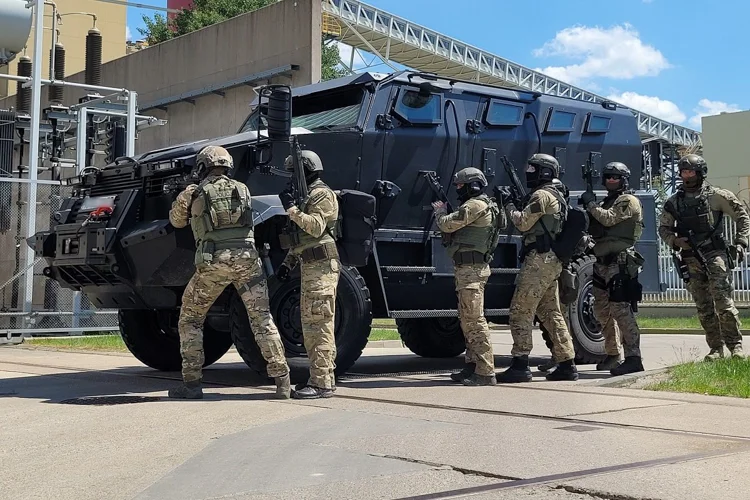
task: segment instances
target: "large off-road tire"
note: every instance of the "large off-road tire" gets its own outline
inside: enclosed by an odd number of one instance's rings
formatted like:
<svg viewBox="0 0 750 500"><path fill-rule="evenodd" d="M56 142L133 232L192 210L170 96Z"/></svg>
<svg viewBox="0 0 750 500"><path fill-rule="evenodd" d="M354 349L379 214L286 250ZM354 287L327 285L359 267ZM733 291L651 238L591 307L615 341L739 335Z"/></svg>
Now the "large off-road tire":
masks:
<svg viewBox="0 0 750 500"><path fill-rule="evenodd" d="M372 320L372 306L369 289L356 267L342 266L337 291L335 312L334 331L337 353L335 361L336 367L334 373L338 376L344 373L357 361L368 341ZM287 358L299 358L306 357L301 324L300 309L300 275L298 266L287 281L282 283L273 277L269 279L269 291L271 312L283 342ZM262 376L267 377L266 363L254 338L245 306L238 293L233 293L230 302L230 333L239 354L249 367ZM305 358L305 367L310 367Z"/></svg>
<svg viewBox="0 0 750 500"><path fill-rule="evenodd" d="M578 294L575 300L569 304L563 306L563 312L573 340L576 356L575 360L576 364L591 364L598 363L606 357L604 338L601 330L601 326L594 316L593 273L595 258L590 255L573 262L571 268L576 274Z"/></svg>
<svg viewBox="0 0 750 500"><path fill-rule="evenodd" d="M180 344L178 330L163 316L170 315L174 316L175 312L144 310L118 310L119 330L124 343L134 357L149 367L163 371L180 371L182 363L180 351ZM232 340L228 332L220 331L213 328L206 322L203 332L204 351L205 359L203 367L211 365L221 358L232 347Z"/></svg>
<svg viewBox="0 0 750 500"><path fill-rule="evenodd" d="M403 343L414 353L422 357L435 358L448 358L457 356L466 350L465 339L458 318L407 318L395 320Z"/></svg>

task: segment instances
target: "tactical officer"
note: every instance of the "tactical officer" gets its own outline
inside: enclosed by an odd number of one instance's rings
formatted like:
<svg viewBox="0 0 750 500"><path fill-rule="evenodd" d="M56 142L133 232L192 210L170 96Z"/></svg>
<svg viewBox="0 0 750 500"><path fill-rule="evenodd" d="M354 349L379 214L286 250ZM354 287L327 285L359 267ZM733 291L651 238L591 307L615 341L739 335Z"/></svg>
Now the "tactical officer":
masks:
<svg viewBox="0 0 750 500"><path fill-rule="evenodd" d="M275 379L278 397L289 398L291 390L289 372L281 339L270 312L268 293L258 253L255 247L250 193L245 184L229 178L233 165L233 159L226 149L216 146L207 146L200 151L196 159L196 172L203 180L199 185L191 184L179 193L170 210L169 219L174 227L181 228L190 223L197 246L195 261L196 269L183 294L178 326L182 358L182 373L184 385L169 391L169 397L199 399L203 396L201 385L204 359L203 342L203 324L209 308L230 282L237 288L246 307L254 337L267 363L267 374Z"/></svg>
<svg viewBox="0 0 750 500"><path fill-rule="evenodd" d="M282 248L289 249L286 257L277 271L277 277L285 282L297 263L301 262L301 287L300 310L305 348L310 362L310 374L308 382L297 386L291 397L299 399L331 397L335 389L335 370L336 347L334 333L335 303L340 271L340 263L335 240L338 234L337 222L339 210L337 196L320 178L323 166L319 156L311 150L301 150L301 161L308 189L308 196L297 208L293 194L288 190L280 192L279 198L291 221L287 233L281 236ZM293 161L291 155L285 159L285 170L293 171Z"/></svg>
<svg viewBox="0 0 750 500"><path fill-rule="evenodd" d="M560 167L556 158L547 154L535 154L528 161L526 172L527 187L532 190L521 212L515 208L522 200L513 200L508 189L503 196L511 201L505 204L509 218L522 234L523 241L522 264L511 303L509 323L514 342L512 350L513 359L510 368L497 376L497 381L504 383L532 381L528 358L532 348L532 324L535 312L552 340L554 357L559 366L545 377L549 380L578 380L578 373L574 363L574 350L571 337L560 308L558 281L563 266L551 247L552 241L561 230L567 204L564 195L565 185L553 181L560 176Z"/></svg>
<svg viewBox="0 0 750 500"><path fill-rule="evenodd" d="M609 370L613 376L643 371L640 349L640 333L631 304L640 300L640 286L638 282L638 274L644 259L633 247L642 234L643 216L641 203L628 188L630 169L622 162L610 162L602 170L602 183L608 192L600 206L596 201L596 195L590 191L585 192L578 198L591 216L589 231L595 243L593 251L597 261L594 267L594 315L602 326L607 358L596 366L597 370ZM625 358L622 364L618 342L618 330L621 337Z"/></svg>
<svg viewBox="0 0 750 500"><path fill-rule="evenodd" d="M733 287L730 274L738 259L743 261L750 234L750 218L746 209L734 194L727 190L712 186L706 180L708 167L704 159L697 154L688 154L680 159L678 163L682 183L665 204L660 218L659 235L674 251L679 251L690 275L686 285L696 304L699 319L706 333L706 342L711 350L704 360L709 361L724 357L725 344L733 357L744 357L738 312L732 299ZM723 218L725 214L736 222L735 244L729 247L723 235Z"/></svg>
<svg viewBox="0 0 750 500"><path fill-rule="evenodd" d="M483 192L488 184L483 172L476 168L470 167L461 170L454 175L454 183L461 204L457 211L446 215L446 205L440 200L431 204L435 210L436 223L442 234L443 243L454 264L455 285L458 297L458 310L461 327L466 341L465 367L461 372L450 375L453 380L469 386L496 385L493 355L489 327L484 315L484 290L490 274L490 263L497 245L500 228L500 211L495 201Z"/></svg>

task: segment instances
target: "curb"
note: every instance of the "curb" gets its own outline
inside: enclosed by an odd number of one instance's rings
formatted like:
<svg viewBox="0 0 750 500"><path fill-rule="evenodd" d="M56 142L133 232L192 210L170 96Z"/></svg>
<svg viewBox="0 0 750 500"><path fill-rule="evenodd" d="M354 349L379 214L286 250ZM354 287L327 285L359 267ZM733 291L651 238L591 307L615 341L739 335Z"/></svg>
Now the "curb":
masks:
<svg viewBox="0 0 750 500"><path fill-rule="evenodd" d="M593 387L601 387L620 388L626 385L629 385L639 379L669 371L669 367L662 367L664 368L653 369L635 373L618 376L615 376L598 381L585 384L586 386Z"/></svg>
<svg viewBox="0 0 750 500"><path fill-rule="evenodd" d="M399 340L380 340L378 341L370 341L366 344L365 348L402 348L406 346Z"/></svg>
<svg viewBox="0 0 750 500"><path fill-rule="evenodd" d="M640 334L673 334L696 335L703 335L705 330L701 329L685 329L663 328L640 328ZM740 331L741 335L750 335L750 329L741 329Z"/></svg>

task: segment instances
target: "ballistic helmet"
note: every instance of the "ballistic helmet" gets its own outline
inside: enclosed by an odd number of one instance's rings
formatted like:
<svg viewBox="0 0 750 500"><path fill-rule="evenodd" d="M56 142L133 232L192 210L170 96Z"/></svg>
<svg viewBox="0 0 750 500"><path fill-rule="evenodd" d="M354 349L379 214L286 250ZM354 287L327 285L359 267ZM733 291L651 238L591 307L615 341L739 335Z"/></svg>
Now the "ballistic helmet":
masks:
<svg viewBox="0 0 750 500"><path fill-rule="evenodd" d="M626 189L628 186L628 181L631 174L630 169L624 163L615 161L607 164L602 170L602 183L606 188L608 185L605 179L609 176L618 176L620 181L617 189Z"/></svg>
<svg viewBox="0 0 750 500"><path fill-rule="evenodd" d="M463 184L470 184L473 182L478 182L482 188L486 188L488 184L486 177L482 171L474 167L468 167L461 170L455 174L454 179L454 185Z"/></svg>
<svg viewBox="0 0 750 500"><path fill-rule="evenodd" d="M305 170L305 175L316 172L323 172L323 167L322 162L318 154L310 150L301 150L300 154L302 166ZM292 155L288 155L285 160L284 166L287 171L293 171L293 159Z"/></svg>
<svg viewBox="0 0 750 500"><path fill-rule="evenodd" d="M537 186L545 182L551 181L560 177L560 166L558 160L554 157L548 154L537 153L531 156L527 163L526 175L527 187L532 188Z"/></svg>
<svg viewBox="0 0 750 500"><path fill-rule="evenodd" d="M203 176L209 171L215 168L223 168L227 170L227 173L231 172L233 168L233 158L226 149L220 146L205 146L198 154L196 158L196 171L199 176Z"/></svg>
<svg viewBox="0 0 750 500"><path fill-rule="evenodd" d="M703 157L696 154L688 154L680 159L678 163L678 170L690 170L694 171L704 177L707 175L707 164Z"/></svg>

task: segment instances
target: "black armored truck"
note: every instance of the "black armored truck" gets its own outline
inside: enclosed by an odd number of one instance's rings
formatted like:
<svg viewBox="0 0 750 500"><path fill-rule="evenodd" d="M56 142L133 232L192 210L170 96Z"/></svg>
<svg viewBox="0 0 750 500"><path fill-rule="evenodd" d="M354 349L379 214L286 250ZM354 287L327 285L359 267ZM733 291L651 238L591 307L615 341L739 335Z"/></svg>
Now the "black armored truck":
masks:
<svg viewBox="0 0 750 500"><path fill-rule="evenodd" d="M643 162L640 136L633 112L612 102L595 103L442 77L408 70L389 74L363 73L292 89L291 133L302 149L313 149L323 161L323 180L335 190L357 190L374 196L376 221L371 255L362 266L342 266L336 306L337 375L346 372L360 356L368 340L373 318L394 318L404 345L422 357L456 357L466 349L457 314L452 265L435 224L431 203L445 194L453 207L459 206L452 179L455 172L470 166L482 169L489 182L488 195L494 187L510 184L504 166L506 157L523 180L527 158L538 152L554 155L563 168L562 180L570 190L570 205L586 187L582 167L597 171L609 161L622 161L632 169L631 186L637 189ZM88 168L72 181L73 195L65 199L50 229L27 241L48 264L43 273L65 287L83 292L96 308L117 309L121 336L135 358L158 370L180 370L177 323L182 293L192 274L195 245L190 228L174 229L167 215L176 193L190 181L197 153L207 145L222 145L234 156L234 177L246 183L252 195L256 241L267 271L271 308L289 358L305 357L299 311L299 268L283 283L272 275L285 256L278 239L288 220L277 195L290 181L273 173L282 170L290 145L272 141L268 133L269 106L260 99L235 135L173 146L118 160L102 168ZM210 309L204 328L206 366L218 360L234 344L250 368L265 374L265 365L253 338L245 308L231 285ZM578 295L562 306L574 338L577 363L592 363L604 358L603 339L593 313L592 278L593 258L584 256L570 263L577 276ZM486 288L485 311L489 322L506 323L519 266L520 238L516 230L503 231L491 265L492 273ZM654 194L647 191L636 192L644 207L645 229L637 248L646 260L641 278L644 293L659 292ZM604 188L594 185L601 199Z"/></svg>

